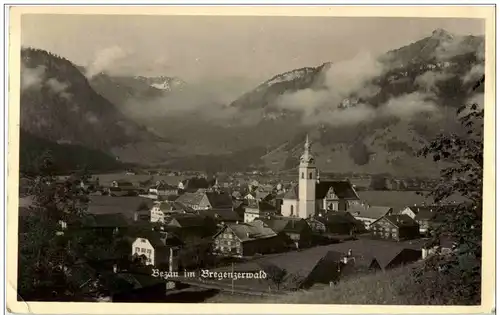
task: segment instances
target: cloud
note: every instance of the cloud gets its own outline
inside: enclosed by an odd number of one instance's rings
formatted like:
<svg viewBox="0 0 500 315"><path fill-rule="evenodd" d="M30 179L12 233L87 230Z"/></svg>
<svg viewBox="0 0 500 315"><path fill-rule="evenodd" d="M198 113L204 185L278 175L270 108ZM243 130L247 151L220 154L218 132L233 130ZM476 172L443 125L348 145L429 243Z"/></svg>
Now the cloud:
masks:
<svg viewBox="0 0 500 315"><path fill-rule="evenodd" d="M481 78L485 73L485 68L484 64L477 64L473 66L472 66L469 72L466 73L462 78L463 83L467 83L481 79Z"/></svg>
<svg viewBox="0 0 500 315"><path fill-rule="evenodd" d="M416 114L420 113L437 112L438 109L434 101L434 95L423 93L416 92L407 94L397 97L392 98L384 104L381 108L381 113L386 115L395 116L405 119L413 117Z"/></svg>
<svg viewBox="0 0 500 315"><path fill-rule="evenodd" d="M324 69L324 89L315 90L313 89L306 89L291 93L286 93L278 98L273 106L279 109L283 109L302 113L304 123L309 124L321 123L340 124L349 124L358 123L368 119L372 119L376 114L376 110L371 106L359 100L371 97L380 92L381 88L372 82L373 79L378 77L386 71L386 67L369 53L361 52L349 60L342 62L332 64L326 69Z"/></svg>
<svg viewBox="0 0 500 315"><path fill-rule="evenodd" d="M69 83L60 82L60 81L55 78L49 78L45 83L46 86L54 93L58 94L62 97L69 100L72 96L72 94L68 93L67 90L70 85Z"/></svg>
<svg viewBox="0 0 500 315"><path fill-rule="evenodd" d="M96 53L93 61L87 66L86 73L86 77L90 79L94 76L104 71L109 70L119 61L123 59L130 54L120 47L115 45L115 46L108 47L101 50Z"/></svg>
<svg viewBox="0 0 500 315"><path fill-rule="evenodd" d="M132 98L127 101L122 107L128 116L145 119L146 118L156 118L164 116L170 116L195 115L206 120L215 121L221 121L233 118L238 113L238 109L228 106L228 104L255 86L255 82L246 80L241 78L231 78L215 80L212 78L206 78L196 82L189 82L180 89L171 91L158 98L147 100L146 101Z"/></svg>
<svg viewBox="0 0 500 315"><path fill-rule="evenodd" d="M45 78L45 73L46 69L45 66L37 66L36 68L32 68L26 67L23 63L21 66L21 90L24 91L30 89L37 89L41 88L41 86Z"/></svg>
<svg viewBox="0 0 500 315"><path fill-rule="evenodd" d="M453 76L452 74L440 71L428 71L423 74L415 78L415 84L416 84L422 88L427 92L433 92L437 91L437 87L436 84L441 81L445 81Z"/></svg>

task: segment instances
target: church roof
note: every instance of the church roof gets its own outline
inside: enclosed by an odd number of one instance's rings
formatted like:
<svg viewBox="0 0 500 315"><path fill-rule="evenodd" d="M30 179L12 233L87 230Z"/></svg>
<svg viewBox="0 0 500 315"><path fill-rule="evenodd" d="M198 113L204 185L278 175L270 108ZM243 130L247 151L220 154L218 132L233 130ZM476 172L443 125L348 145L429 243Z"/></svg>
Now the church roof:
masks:
<svg viewBox="0 0 500 315"><path fill-rule="evenodd" d="M292 186L290 190L289 190L284 194L283 199L287 199L298 200L298 190L299 186L296 184Z"/></svg>
<svg viewBox="0 0 500 315"><path fill-rule="evenodd" d="M320 181L316 186L316 199L324 199L331 187L334 191L339 198L348 199L359 199L351 184L347 181Z"/></svg>

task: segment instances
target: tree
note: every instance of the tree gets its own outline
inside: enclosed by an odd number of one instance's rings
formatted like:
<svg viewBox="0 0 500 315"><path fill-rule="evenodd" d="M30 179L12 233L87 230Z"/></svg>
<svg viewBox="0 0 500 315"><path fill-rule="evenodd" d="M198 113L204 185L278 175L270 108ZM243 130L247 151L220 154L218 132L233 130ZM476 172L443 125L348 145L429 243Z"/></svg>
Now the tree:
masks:
<svg viewBox="0 0 500 315"><path fill-rule="evenodd" d="M381 175L373 174L375 175L372 175L370 183L370 189L375 190L387 190L387 180L385 176Z"/></svg>
<svg viewBox="0 0 500 315"><path fill-rule="evenodd" d="M443 207L439 210L443 218L442 222L431 229L434 244L438 245L441 237L446 236L451 237L456 243L456 250L450 255L436 255L427 261L423 269L417 271L417 276L423 284L430 277L435 284L436 279L434 275L438 269L439 277L445 278L446 294L454 293L450 297L455 303L468 304L475 304L480 303L481 289L481 276L482 202L483 194L482 189L483 167L483 124L484 110L476 104L460 107L457 113L459 119L463 127L463 133L457 134L439 135L419 152L420 156L431 156L436 161L444 161L451 164L442 170L439 184L426 195L433 198L435 203L440 204L453 194L457 193L465 197L465 201L452 208Z"/></svg>
<svg viewBox="0 0 500 315"><path fill-rule="evenodd" d="M277 290L280 290L280 286L284 283L288 274L287 270L279 267L271 263L262 263L261 266L263 271L267 274L267 278L270 282L276 286Z"/></svg>
<svg viewBox="0 0 500 315"><path fill-rule="evenodd" d="M78 229L86 212L88 200L87 192L81 187L75 184L74 178L63 182L57 180L56 175L57 169L49 152L41 156L37 166L38 173L33 180L31 191L33 199L33 203L28 214L20 219L23 229L19 236L18 283L18 294L25 300L54 300L58 301L71 300L80 300L85 298L80 288L80 277L76 274L80 268L74 268L81 260L81 235L72 232L65 227L70 227ZM80 173L81 180L86 181L88 176Z"/></svg>

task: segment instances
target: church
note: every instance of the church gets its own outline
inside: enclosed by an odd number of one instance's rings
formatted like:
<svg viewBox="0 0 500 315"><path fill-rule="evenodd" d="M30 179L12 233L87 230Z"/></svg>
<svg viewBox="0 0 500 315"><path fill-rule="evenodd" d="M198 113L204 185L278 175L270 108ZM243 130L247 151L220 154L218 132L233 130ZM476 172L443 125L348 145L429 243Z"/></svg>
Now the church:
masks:
<svg viewBox="0 0 500 315"><path fill-rule="evenodd" d="M360 198L351 183L347 181L320 180L318 171L315 165L315 159L311 151L311 144L307 135L304 147L304 151L300 158L300 163L298 168L299 174L298 184L294 185L283 197L283 202L281 208L281 215L289 217L294 217L307 218L312 217L322 211L347 211L352 205L360 203Z"/></svg>

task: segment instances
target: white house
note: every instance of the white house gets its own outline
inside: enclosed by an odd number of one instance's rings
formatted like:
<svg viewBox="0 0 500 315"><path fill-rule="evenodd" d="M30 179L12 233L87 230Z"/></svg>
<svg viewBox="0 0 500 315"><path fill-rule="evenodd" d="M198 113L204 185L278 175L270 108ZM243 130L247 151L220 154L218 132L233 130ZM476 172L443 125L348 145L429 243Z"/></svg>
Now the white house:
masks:
<svg viewBox="0 0 500 315"><path fill-rule="evenodd" d="M144 255L146 258L146 265L154 265L155 259L155 249L149 240L145 238L138 238L133 242L132 247L132 255L140 256Z"/></svg>
<svg viewBox="0 0 500 315"><path fill-rule="evenodd" d="M163 237L157 232L152 233L148 233L147 237L138 237L132 244L132 256L141 257L141 256L145 257L145 265L152 265L156 267L168 264L169 271L177 271L179 242L175 239L169 238L166 233ZM170 240L171 243L167 244Z"/></svg>

